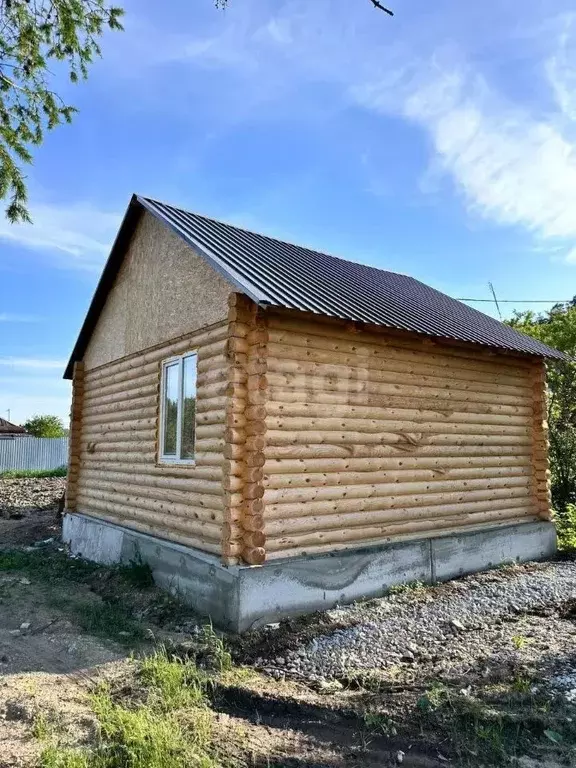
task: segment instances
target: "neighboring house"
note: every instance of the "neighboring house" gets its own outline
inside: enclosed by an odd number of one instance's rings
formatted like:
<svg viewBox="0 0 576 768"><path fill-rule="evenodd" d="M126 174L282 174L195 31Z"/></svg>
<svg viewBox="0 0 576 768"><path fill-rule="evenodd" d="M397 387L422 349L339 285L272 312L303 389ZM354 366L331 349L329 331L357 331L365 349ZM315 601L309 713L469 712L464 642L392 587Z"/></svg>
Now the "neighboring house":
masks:
<svg viewBox="0 0 576 768"><path fill-rule="evenodd" d="M0 418L0 439L12 439L16 437L26 436L28 434L24 428L20 426L13 424L5 419Z"/></svg>
<svg viewBox="0 0 576 768"><path fill-rule="evenodd" d="M407 276L367 267L259 235L142 197L133 196L64 375L74 380L69 480L64 534L74 551L102 562L133 558L137 551L152 567L158 581L177 590L220 624L239 630L281 616L379 594L395 582L448 578L509 560L539 557L555 551L555 531L551 522L545 417L545 358L561 358L562 354Z"/></svg>

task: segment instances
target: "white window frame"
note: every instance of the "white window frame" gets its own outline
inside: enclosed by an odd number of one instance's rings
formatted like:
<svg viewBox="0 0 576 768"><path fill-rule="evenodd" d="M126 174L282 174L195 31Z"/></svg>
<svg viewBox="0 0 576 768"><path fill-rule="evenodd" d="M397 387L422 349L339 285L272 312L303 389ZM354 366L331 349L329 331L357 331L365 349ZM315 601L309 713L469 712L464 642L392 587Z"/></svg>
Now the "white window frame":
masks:
<svg viewBox="0 0 576 768"><path fill-rule="evenodd" d="M196 450L196 423L194 433L194 458L186 459L181 458L182 427L184 394L184 379L183 375L184 367L184 361L190 358L195 358L196 370L197 374L197 350L185 353L162 360L161 371L160 403L159 414L159 430L158 463L176 465L194 465ZM165 419L165 407L167 378L166 373L167 369L178 362L178 398L176 432L176 455L164 455Z"/></svg>

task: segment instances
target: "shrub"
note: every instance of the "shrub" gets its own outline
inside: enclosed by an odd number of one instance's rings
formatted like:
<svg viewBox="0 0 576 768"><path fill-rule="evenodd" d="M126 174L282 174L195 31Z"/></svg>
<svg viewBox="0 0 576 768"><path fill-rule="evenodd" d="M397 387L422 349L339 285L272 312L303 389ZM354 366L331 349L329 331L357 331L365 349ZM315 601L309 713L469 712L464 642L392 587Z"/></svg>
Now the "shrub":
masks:
<svg viewBox="0 0 576 768"><path fill-rule="evenodd" d="M567 551L576 550L576 504L567 504L563 510L555 513L555 517L558 539L558 546L560 550Z"/></svg>

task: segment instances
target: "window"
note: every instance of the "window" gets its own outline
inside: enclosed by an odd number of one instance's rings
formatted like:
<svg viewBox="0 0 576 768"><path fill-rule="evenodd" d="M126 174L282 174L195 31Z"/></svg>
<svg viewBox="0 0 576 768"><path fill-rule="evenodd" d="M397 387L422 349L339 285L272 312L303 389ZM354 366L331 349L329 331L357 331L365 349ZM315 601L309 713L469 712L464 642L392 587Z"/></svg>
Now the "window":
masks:
<svg viewBox="0 0 576 768"><path fill-rule="evenodd" d="M190 463L194 462L195 440L196 373L197 359L196 353L190 353L169 359L162 363L162 373L160 419L160 438L159 461L169 463Z"/></svg>

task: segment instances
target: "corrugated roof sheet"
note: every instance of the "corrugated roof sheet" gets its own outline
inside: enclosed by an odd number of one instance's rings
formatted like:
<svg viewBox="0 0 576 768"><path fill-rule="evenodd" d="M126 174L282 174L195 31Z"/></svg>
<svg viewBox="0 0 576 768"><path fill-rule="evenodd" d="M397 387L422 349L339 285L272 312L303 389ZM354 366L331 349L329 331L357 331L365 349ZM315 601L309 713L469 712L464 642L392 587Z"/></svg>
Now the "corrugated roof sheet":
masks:
<svg viewBox="0 0 576 768"><path fill-rule="evenodd" d="M440 338L474 343L509 351L553 358L565 358L562 353L408 276L356 263L239 228L144 197L137 197L138 201L150 212L165 222L179 235L204 255L213 265L242 291L261 304L313 312L338 318L375 324L394 329L414 332Z"/></svg>
<svg viewBox="0 0 576 768"><path fill-rule="evenodd" d="M0 418L0 434L23 434L27 432L23 427L13 424L4 418Z"/></svg>

